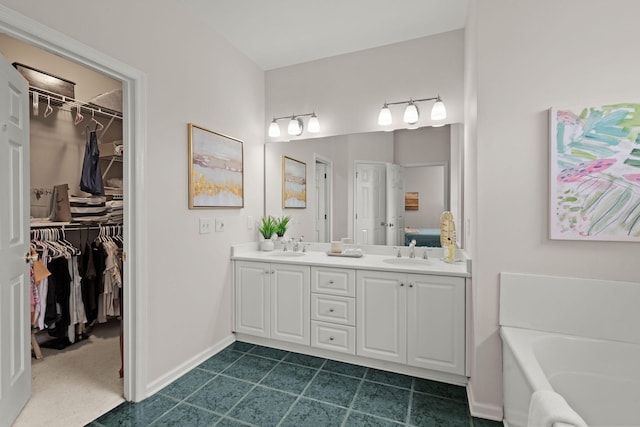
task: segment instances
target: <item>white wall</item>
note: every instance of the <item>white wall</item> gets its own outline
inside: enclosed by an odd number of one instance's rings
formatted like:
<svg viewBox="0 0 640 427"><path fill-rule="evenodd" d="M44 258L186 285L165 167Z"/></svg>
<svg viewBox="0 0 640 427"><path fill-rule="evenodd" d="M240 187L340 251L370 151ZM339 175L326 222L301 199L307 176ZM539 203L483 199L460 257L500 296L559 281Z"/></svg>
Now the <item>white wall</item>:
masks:
<svg viewBox="0 0 640 427"><path fill-rule="evenodd" d="M549 130L548 109L553 106L602 104L638 100L637 81L640 58L637 54L637 17L640 13L640 2L629 0L596 1L566 0L560 2L552 0L524 1L501 0L483 1L473 0L471 7L469 45L475 75L468 73L466 82L477 90L477 212L473 219L472 234L475 242L473 280L475 358L471 383L474 401L485 410L501 408L501 347L498 332L498 275L502 271L627 281L637 281L639 276L637 265L640 252L640 243L627 243L580 241L556 241L548 239L549 181ZM474 110L468 109L468 124L474 122ZM473 102L474 92L467 93L467 102Z"/></svg>
<svg viewBox="0 0 640 427"><path fill-rule="evenodd" d="M384 102L402 101L411 98L427 98L440 94L447 107L447 123L463 122L463 83L464 30L458 30L427 37L268 71L266 75L266 87L265 130L274 117L305 113L315 111L320 121L321 132L317 134L304 133L295 139L376 131L381 130L377 123L378 114ZM418 103L421 113L417 126L431 125L430 114L432 102ZM403 106L391 106L394 119L393 128L402 128ZM280 138L268 140L283 140L289 137L285 130ZM282 121L281 129L285 129L286 121Z"/></svg>
<svg viewBox="0 0 640 427"><path fill-rule="evenodd" d="M3 4L147 74L148 154L145 171L147 194L143 194L147 211L149 279L146 326L149 333L144 342L148 356L146 377L150 384L230 335L232 302L229 257L231 244L256 240L256 231L247 231L247 216L261 217L263 202L264 74L258 67L229 45L226 41L173 1L136 1L116 0L104 2L1 0ZM245 208L239 209L188 210L188 170L187 125L190 121L244 141ZM225 219L225 233L198 235L199 217L220 217Z"/></svg>

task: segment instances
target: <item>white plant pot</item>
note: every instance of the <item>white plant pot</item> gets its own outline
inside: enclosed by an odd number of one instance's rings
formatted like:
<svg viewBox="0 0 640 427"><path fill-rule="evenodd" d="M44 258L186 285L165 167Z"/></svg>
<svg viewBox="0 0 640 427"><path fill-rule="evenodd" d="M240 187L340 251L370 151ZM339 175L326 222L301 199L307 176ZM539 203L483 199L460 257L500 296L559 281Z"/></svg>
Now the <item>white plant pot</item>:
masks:
<svg viewBox="0 0 640 427"><path fill-rule="evenodd" d="M272 240L268 239L261 241L260 246L261 250L264 251L270 251L274 250L274 243Z"/></svg>

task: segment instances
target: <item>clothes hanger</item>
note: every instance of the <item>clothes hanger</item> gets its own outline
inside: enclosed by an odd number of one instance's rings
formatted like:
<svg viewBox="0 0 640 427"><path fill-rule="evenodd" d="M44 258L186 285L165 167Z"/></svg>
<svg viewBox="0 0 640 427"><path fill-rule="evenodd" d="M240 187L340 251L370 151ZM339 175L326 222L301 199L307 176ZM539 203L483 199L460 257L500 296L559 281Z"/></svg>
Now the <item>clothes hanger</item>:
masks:
<svg viewBox="0 0 640 427"><path fill-rule="evenodd" d="M104 129L104 125L103 125L96 119L95 118L95 110L92 110L92 121L95 122L96 126L94 130L96 132L101 130Z"/></svg>
<svg viewBox="0 0 640 427"><path fill-rule="evenodd" d="M33 112L34 116L37 116L39 112L39 93L34 91L33 94L33 102L32 100Z"/></svg>
<svg viewBox="0 0 640 427"><path fill-rule="evenodd" d="M53 112L53 108L51 106L51 100L50 96L47 96L47 105L44 113L44 117L47 118Z"/></svg>
<svg viewBox="0 0 640 427"><path fill-rule="evenodd" d="M84 119L83 115L81 113L81 106L78 104L76 107L76 112L74 121L74 125L77 125L83 121Z"/></svg>

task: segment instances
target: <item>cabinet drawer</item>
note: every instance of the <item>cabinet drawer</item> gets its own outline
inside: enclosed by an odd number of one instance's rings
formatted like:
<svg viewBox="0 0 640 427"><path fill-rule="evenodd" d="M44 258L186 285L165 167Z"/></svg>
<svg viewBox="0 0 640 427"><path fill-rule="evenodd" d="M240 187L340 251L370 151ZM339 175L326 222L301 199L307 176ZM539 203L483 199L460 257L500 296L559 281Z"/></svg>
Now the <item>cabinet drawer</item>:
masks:
<svg viewBox="0 0 640 427"><path fill-rule="evenodd" d="M351 326L346 326L313 321L312 320L311 337L311 346L344 353L355 354L355 328Z"/></svg>
<svg viewBox="0 0 640 427"><path fill-rule="evenodd" d="M312 319L320 321L343 324L355 326L355 298L332 296L320 294L312 294L311 307Z"/></svg>
<svg viewBox="0 0 640 427"><path fill-rule="evenodd" d="M349 269L334 268L316 267L312 267L312 292L344 296L355 297L355 270Z"/></svg>

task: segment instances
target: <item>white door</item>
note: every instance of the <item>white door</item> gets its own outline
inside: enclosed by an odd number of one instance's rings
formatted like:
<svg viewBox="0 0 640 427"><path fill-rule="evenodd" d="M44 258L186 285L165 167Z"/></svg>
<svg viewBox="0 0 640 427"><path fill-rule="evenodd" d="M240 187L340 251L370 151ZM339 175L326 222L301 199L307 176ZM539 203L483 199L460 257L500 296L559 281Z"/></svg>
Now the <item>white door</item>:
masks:
<svg viewBox="0 0 640 427"><path fill-rule="evenodd" d="M401 363L406 363L406 308L407 298L405 274L385 272L358 270L356 274L357 300L356 321L357 340L356 338L357 355Z"/></svg>
<svg viewBox="0 0 640 427"><path fill-rule="evenodd" d="M359 244L372 245L385 244L386 242L386 175L386 168L384 164L356 163L355 172L355 243Z"/></svg>
<svg viewBox="0 0 640 427"><path fill-rule="evenodd" d="M316 211L315 230L314 242L329 242L329 239L327 235L327 226L328 214L327 210L328 206L327 201L327 165L316 161L315 166Z"/></svg>
<svg viewBox="0 0 640 427"><path fill-rule="evenodd" d="M270 334L270 280L272 273L269 263L265 263L244 261L236 261L235 272L235 331L238 332L268 338Z"/></svg>
<svg viewBox="0 0 640 427"><path fill-rule="evenodd" d="M31 389L30 336L30 284L29 267L24 259L29 247L29 133L28 88L22 77L1 55L0 57L0 147L0 232L0 427L11 425L30 397Z"/></svg>
<svg viewBox="0 0 640 427"><path fill-rule="evenodd" d="M280 265L272 265L271 286L271 338L310 346L310 267L306 266Z"/></svg>
<svg viewBox="0 0 640 427"><path fill-rule="evenodd" d="M413 366L464 375L465 371L465 280L459 277L437 276L409 275L408 280L408 323L407 327L408 357L408 364Z"/></svg>
<svg viewBox="0 0 640 427"><path fill-rule="evenodd" d="M386 245L404 245L403 239L404 235L404 169L401 165L387 163L386 168L386 216L387 220Z"/></svg>

